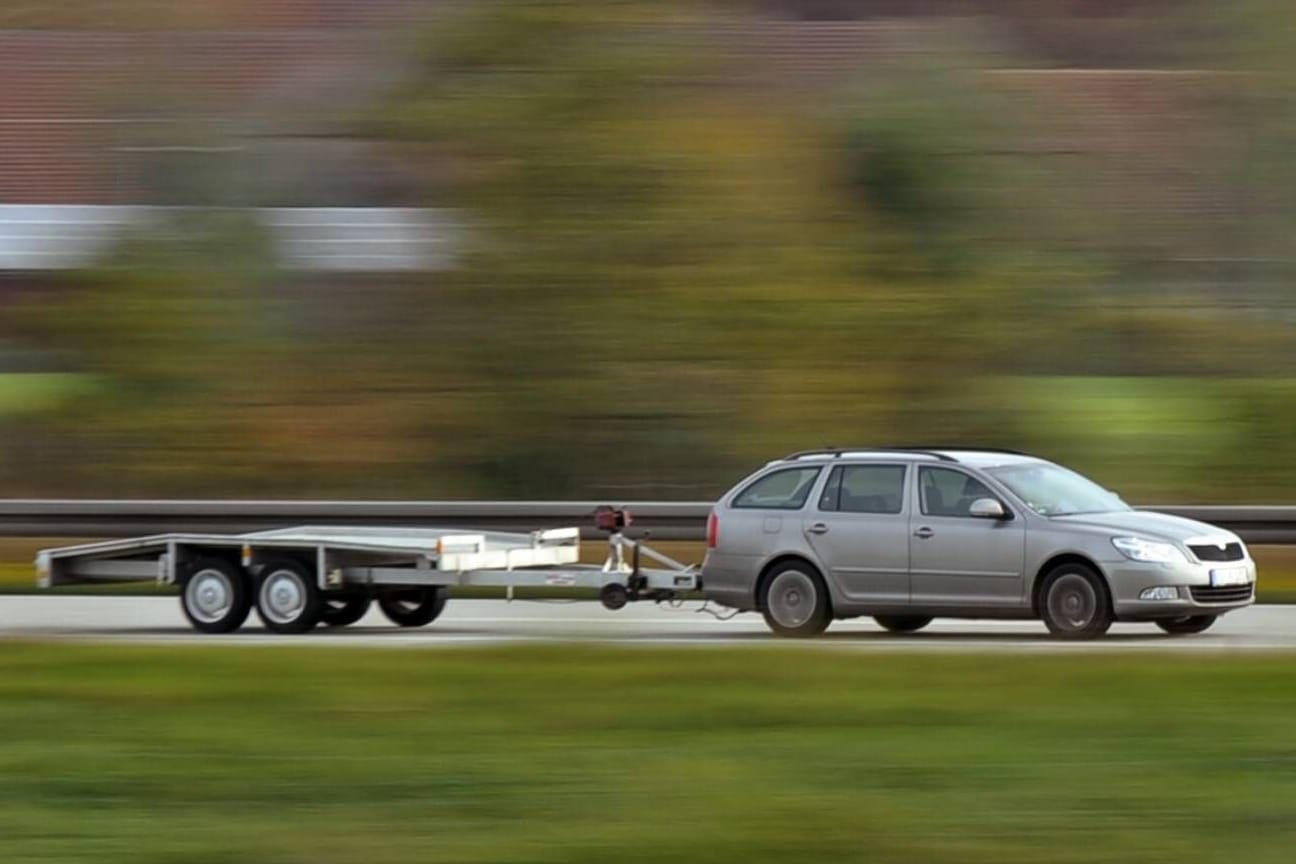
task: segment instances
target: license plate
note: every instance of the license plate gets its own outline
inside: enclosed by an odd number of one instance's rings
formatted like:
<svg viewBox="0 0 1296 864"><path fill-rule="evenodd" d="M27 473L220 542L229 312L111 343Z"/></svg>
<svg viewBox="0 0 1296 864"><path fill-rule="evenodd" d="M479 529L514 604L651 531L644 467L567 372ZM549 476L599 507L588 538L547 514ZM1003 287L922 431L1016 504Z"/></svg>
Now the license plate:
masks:
<svg viewBox="0 0 1296 864"><path fill-rule="evenodd" d="M1211 585L1216 587L1225 586L1245 585L1250 581L1247 567L1229 567L1210 570Z"/></svg>

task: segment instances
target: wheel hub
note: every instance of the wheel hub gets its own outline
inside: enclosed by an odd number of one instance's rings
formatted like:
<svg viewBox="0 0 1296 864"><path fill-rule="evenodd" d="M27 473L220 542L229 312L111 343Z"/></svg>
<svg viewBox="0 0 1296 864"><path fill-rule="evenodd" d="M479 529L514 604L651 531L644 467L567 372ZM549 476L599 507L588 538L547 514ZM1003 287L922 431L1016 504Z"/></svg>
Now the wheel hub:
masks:
<svg viewBox="0 0 1296 864"><path fill-rule="evenodd" d="M1070 628L1079 630L1089 625L1096 611L1097 598L1088 582L1081 576L1069 574L1062 577L1053 588L1048 601L1054 617Z"/></svg>
<svg viewBox="0 0 1296 864"><path fill-rule="evenodd" d="M773 618L785 627L794 628L804 624L813 612L813 599L815 589L808 576L801 572L790 570L779 575L772 586L769 595L769 611Z"/></svg>
<svg viewBox="0 0 1296 864"><path fill-rule="evenodd" d="M220 620L228 611L232 602L232 589L225 575L215 571L203 571L193 577L186 590L188 604L191 614L206 623L213 623Z"/></svg>
<svg viewBox="0 0 1296 864"><path fill-rule="evenodd" d="M304 605L304 592L295 574L285 573L276 573L268 578L262 590L265 611L278 621L284 623L294 620L300 613Z"/></svg>

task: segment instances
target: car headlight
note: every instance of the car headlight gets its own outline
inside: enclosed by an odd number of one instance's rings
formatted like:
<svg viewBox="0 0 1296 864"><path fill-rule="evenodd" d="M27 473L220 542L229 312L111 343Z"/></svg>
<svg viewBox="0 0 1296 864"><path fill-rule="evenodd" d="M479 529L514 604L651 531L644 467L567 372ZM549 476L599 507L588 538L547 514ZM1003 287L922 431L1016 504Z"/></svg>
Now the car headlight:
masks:
<svg viewBox="0 0 1296 864"><path fill-rule="evenodd" d="M1135 561L1151 563L1179 563L1188 561L1185 554L1172 544L1147 540L1135 537L1114 537L1111 541L1115 548L1128 558Z"/></svg>

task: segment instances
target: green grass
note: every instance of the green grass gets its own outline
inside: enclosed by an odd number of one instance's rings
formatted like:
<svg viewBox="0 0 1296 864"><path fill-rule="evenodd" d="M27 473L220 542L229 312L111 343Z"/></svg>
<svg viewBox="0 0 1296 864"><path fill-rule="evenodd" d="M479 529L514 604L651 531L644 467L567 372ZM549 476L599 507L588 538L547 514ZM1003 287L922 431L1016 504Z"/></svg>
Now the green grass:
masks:
<svg viewBox="0 0 1296 864"><path fill-rule="evenodd" d="M5 862L164 862L289 864L343 862L905 862L1288 862L1296 845L1296 669L1290 657L923 656L770 648L736 650L536 646L427 652L293 648L66 646L9 643L0 650L0 844Z"/></svg>

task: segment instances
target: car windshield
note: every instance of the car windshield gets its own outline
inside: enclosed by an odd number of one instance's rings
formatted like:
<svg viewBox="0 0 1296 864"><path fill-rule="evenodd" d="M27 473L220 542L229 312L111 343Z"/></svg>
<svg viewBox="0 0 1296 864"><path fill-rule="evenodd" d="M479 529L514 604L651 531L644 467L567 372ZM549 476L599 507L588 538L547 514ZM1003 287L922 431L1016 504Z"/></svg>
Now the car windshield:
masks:
<svg viewBox="0 0 1296 864"><path fill-rule="evenodd" d="M1025 463L989 469L989 473L1001 482L1036 513L1047 516L1057 516L1129 510L1128 506L1119 497L1079 474L1049 463Z"/></svg>

